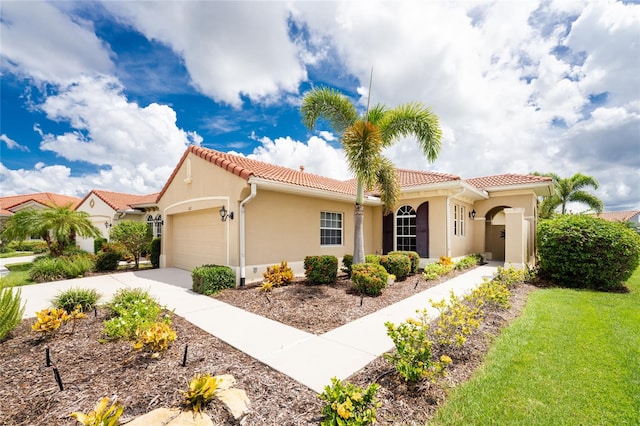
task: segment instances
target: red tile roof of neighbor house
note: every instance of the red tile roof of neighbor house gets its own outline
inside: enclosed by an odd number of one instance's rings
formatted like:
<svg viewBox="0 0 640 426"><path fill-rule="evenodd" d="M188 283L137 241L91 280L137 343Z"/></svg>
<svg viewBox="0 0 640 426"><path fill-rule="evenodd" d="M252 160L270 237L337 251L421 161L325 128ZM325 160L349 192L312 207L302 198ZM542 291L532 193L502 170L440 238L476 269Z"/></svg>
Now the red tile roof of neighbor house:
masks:
<svg viewBox="0 0 640 426"><path fill-rule="evenodd" d="M591 215L597 217L610 221L614 221L624 222L629 221L635 217L640 215L640 210L632 210L630 211L604 212L596 214Z"/></svg>
<svg viewBox="0 0 640 426"><path fill-rule="evenodd" d="M180 167L190 152L196 155L246 180L253 176L254 177L276 182L344 194L354 195L356 186L354 179L343 181L271 164L198 146L190 145L187 149L157 198L160 199L176 175ZM527 175L505 174L465 180L466 182L480 189L503 186L550 182L551 178ZM462 181L459 176L435 172L398 169L398 175L402 188L452 181Z"/></svg>
<svg viewBox="0 0 640 426"><path fill-rule="evenodd" d="M36 193L12 196L0 197L0 214L7 215L13 214L13 209L18 206L32 201L47 206L52 206L52 205L61 207L70 204L73 209L80 203L81 199L77 197L45 192L40 193Z"/></svg>
<svg viewBox="0 0 640 426"><path fill-rule="evenodd" d="M549 177L531 175L508 174L497 175L468 179L466 179L466 182L480 189L486 190L490 188L502 187L507 186L540 183L547 183L553 180Z"/></svg>
<svg viewBox="0 0 640 426"><path fill-rule="evenodd" d="M108 205L115 210L131 210L136 204L144 204L155 203L159 193L155 193L146 195L140 195L98 190L94 189L81 201L84 202L92 193L94 194Z"/></svg>

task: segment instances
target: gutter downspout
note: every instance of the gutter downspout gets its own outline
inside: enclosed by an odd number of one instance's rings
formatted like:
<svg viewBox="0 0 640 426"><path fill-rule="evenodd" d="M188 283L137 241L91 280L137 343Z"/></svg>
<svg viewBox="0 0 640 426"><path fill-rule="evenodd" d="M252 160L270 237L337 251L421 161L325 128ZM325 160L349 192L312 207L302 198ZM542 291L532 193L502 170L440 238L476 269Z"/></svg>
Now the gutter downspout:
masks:
<svg viewBox="0 0 640 426"><path fill-rule="evenodd" d="M451 237L452 231L451 226L451 214L450 201L452 197L457 196L465 192L465 188L463 188L458 192L447 196L446 203L446 207L447 211L446 216L446 256L451 258Z"/></svg>
<svg viewBox="0 0 640 426"><path fill-rule="evenodd" d="M257 186L255 183L251 183L251 194L241 201L240 206L240 224L239 237L240 259L240 287L244 287L246 279L246 256L245 249L246 251L245 230L245 214L244 205L250 201L256 196L257 192Z"/></svg>

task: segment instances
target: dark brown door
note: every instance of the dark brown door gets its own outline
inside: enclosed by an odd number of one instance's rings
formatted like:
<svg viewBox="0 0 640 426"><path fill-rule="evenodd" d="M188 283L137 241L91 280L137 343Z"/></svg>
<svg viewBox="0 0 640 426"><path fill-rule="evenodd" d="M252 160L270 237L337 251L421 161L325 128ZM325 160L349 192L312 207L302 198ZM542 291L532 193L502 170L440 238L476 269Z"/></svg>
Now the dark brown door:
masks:
<svg viewBox="0 0 640 426"><path fill-rule="evenodd" d="M394 216L393 212L383 216L383 254L387 254L394 250Z"/></svg>
<svg viewBox="0 0 640 426"><path fill-rule="evenodd" d="M419 206L416 215L416 250L421 258L429 258L429 210L428 201Z"/></svg>

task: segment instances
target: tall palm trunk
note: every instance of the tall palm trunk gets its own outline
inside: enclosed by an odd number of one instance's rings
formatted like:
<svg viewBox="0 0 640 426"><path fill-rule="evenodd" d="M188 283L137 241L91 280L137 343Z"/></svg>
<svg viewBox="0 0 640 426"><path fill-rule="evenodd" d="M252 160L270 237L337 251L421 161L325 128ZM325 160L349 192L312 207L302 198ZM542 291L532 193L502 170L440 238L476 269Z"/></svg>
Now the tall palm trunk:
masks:
<svg viewBox="0 0 640 426"><path fill-rule="evenodd" d="M361 204L355 204L354 213L354 243L353 264L364 263L365 258L364 251L364 239L363 230L364 210L364 206Z"/></svg>

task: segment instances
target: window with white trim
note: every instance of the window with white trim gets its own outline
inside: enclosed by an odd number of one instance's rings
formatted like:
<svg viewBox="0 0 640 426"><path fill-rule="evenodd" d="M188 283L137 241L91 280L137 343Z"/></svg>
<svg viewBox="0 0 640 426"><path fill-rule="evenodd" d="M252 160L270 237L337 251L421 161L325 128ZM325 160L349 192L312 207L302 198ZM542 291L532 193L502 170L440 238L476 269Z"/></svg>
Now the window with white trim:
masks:
<svg viewBox="0 0 640 426"><path fill-rule="evenodd" d="M416 251L416 211L410 206L402 206L397 210L396 217L396 250L403 251Z"/></svg>
<svg viewBox="0 0 640 426"><path fill-rule="evenodd" d="M465 232L465 221L464 219L466 211L465 207L460 205L454 204L453 217L453 234L457 236L464 236Z"/></svg>
<svg viewBox="0 0 640 426"><path fill-rule="evenodd" d="M155 219L155 233L154 237L156 238L160 238L162 234L162 224L163 226L162 216L159 214L158 214Z"/></svg>
<svg viewBox="0 0 640 426"><path fill-rule="evenodd" d="M342 213L334 212L328 212L322 211L320 217L320 246L342 245L343 221Z"/></svg>

